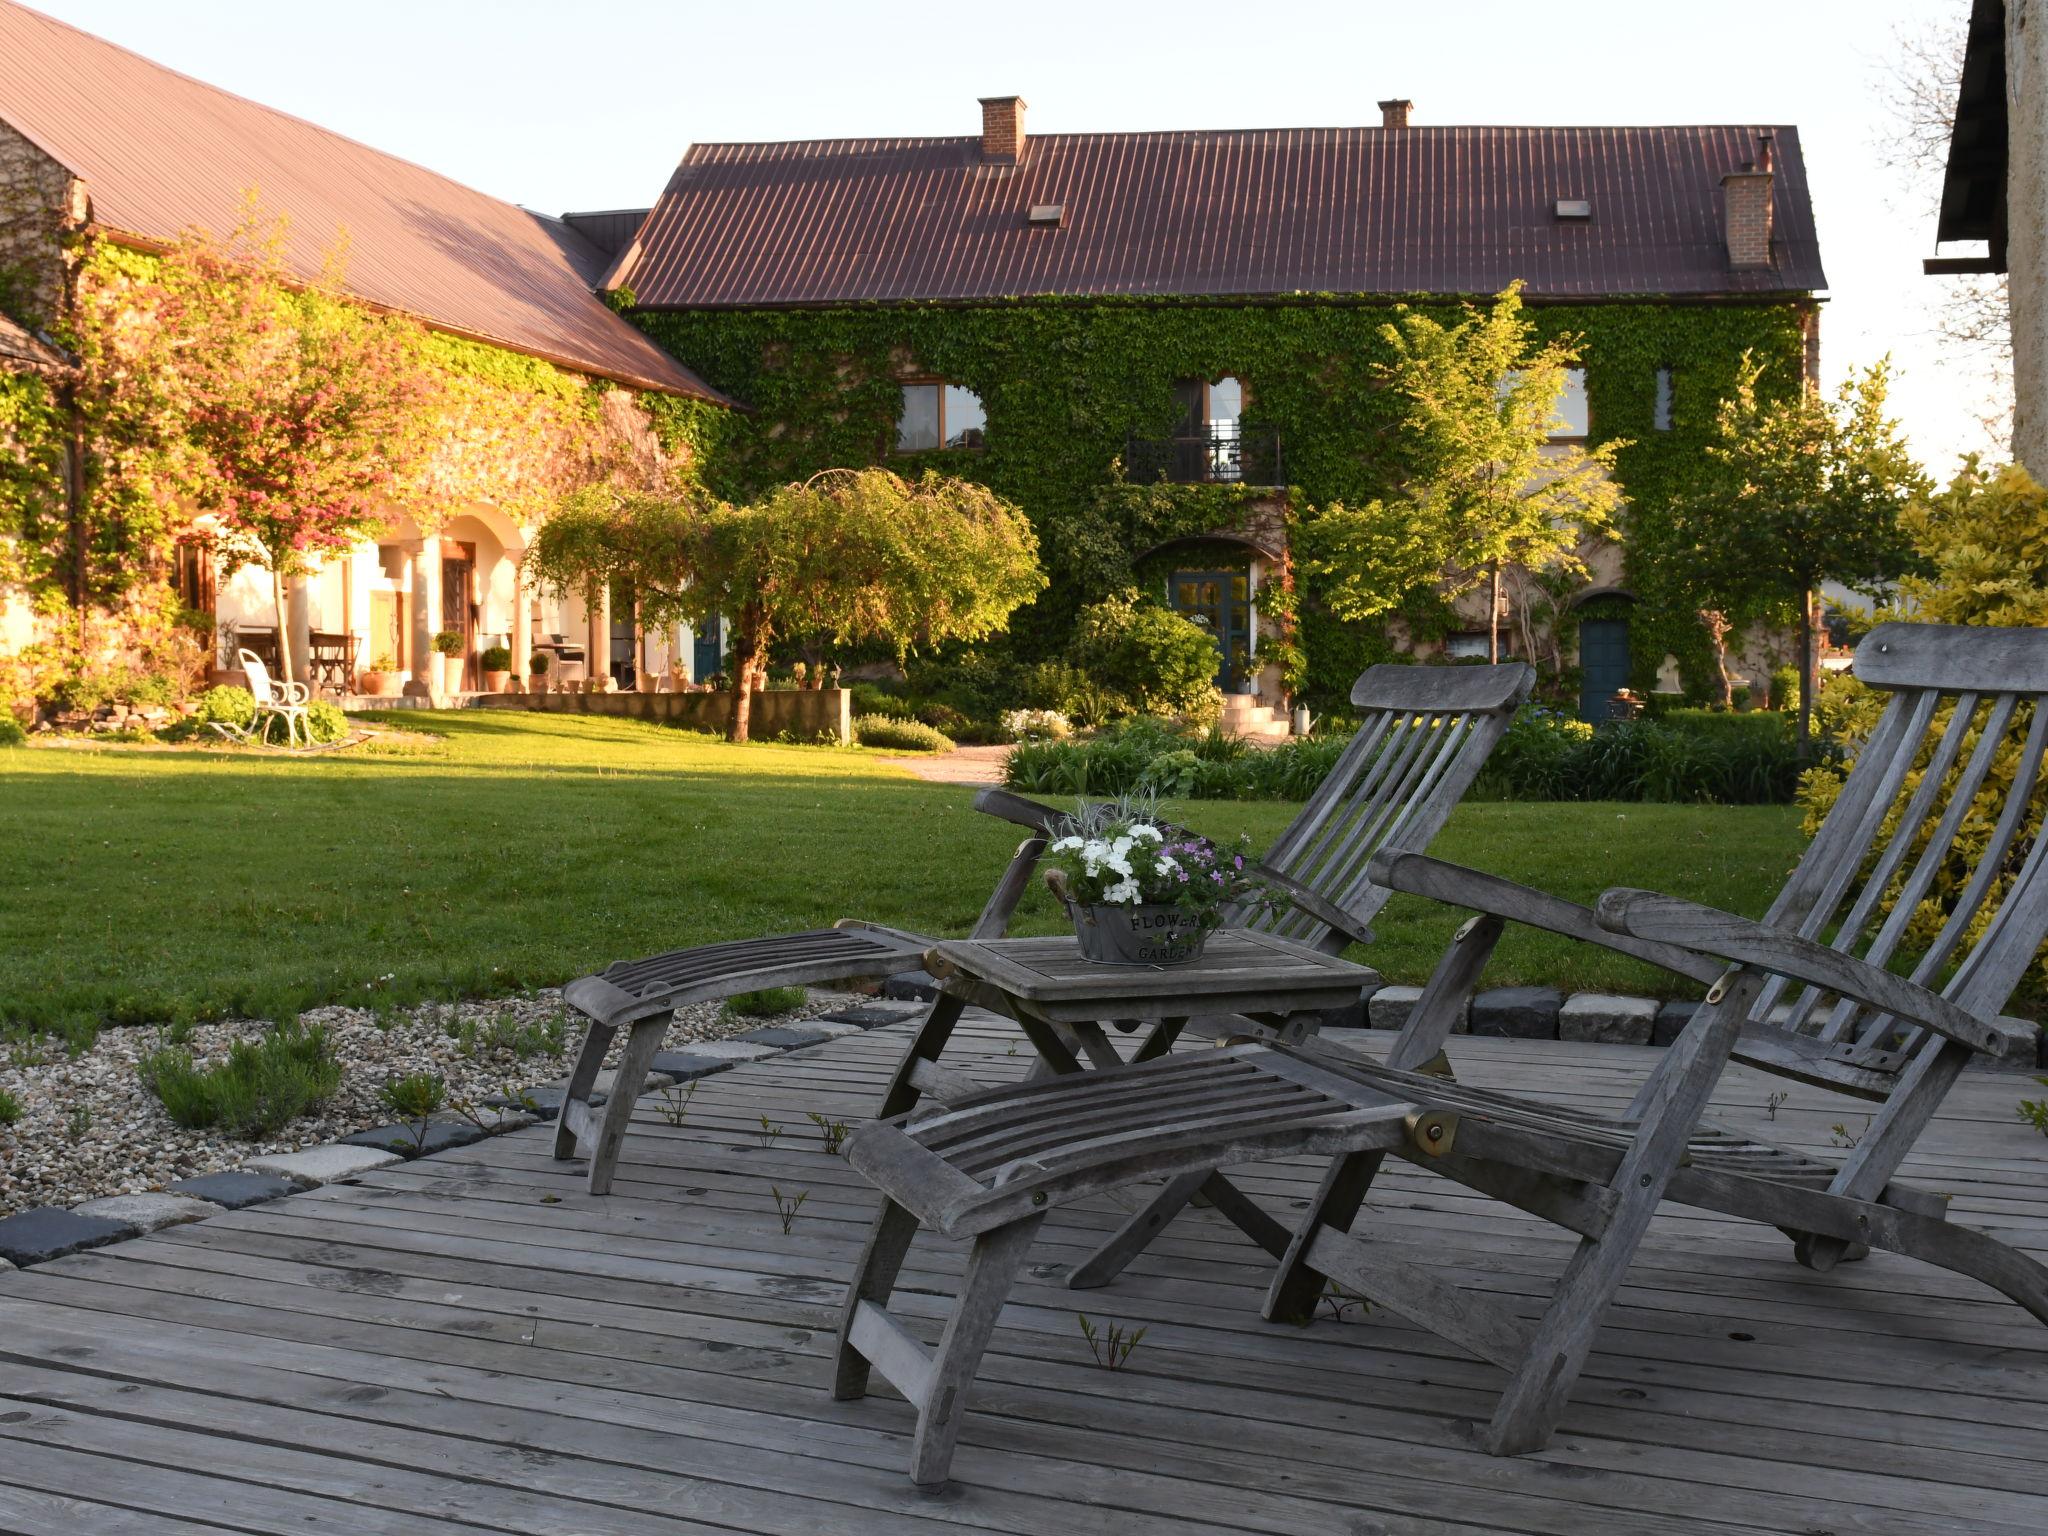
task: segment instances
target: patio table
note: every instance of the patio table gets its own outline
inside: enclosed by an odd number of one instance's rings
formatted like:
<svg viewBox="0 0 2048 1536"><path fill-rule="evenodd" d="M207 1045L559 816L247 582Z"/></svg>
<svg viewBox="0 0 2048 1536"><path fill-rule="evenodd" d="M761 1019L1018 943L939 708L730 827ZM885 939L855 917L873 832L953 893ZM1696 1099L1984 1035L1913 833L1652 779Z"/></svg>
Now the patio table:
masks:
<svg viewBox="0 0 2048 1536"><path fill-rule="evenodd" d="M1142 1062L1167 1053L1192 1017L1233 1016L1291 1039L1313 1031L1325 1011L1348 1008L1381 979L1377 972L1292 940L1261 932L1224 928L1212 934L1201 958L1175 966L1113 965L1083 959L1075 936L946 941L926 952L925 965L941 989L879 1106L878 1119L908 1113L925 1094L950 1102L984 1091L985 1085L943 1066L939 1059L966 1007L983 1006L1017 1021L1039 1057L1033 1074L1050 1076L1118 1066L1125 1062L1104 1025L1127 1031L1152 1026L1129 1060ZM1276 1258L1285 1252L1292 1234L1217 1172L1209 1172L1199 1183L1200 1195ZM1248 1026L1235 1034L1258 1034Z"/></svg>

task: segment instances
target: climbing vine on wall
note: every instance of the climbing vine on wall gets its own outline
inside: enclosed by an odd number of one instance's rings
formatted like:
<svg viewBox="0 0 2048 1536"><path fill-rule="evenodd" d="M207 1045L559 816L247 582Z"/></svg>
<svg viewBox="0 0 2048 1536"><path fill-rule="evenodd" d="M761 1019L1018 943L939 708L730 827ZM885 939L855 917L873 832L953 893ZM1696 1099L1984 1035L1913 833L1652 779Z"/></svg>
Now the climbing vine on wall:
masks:
<svg viewBox="0 0 2048 1536"><path fill-rule="evenodd" d="M1384 491L1394 414L1376 378L1394 305L1313 297L1243 306L1194 301L1036 299L968 306L860 306L799 310L635 312L633 318L687 366L746 405L699 436L707 485L734 499L830 466L866 464L891 455L902 378L939 376L975 391L987 412L986 447L901 456L907 470L933 466L981 481L1024 507L1037 526L1052 586L1013 626L1011 646L1026 659L1056 652L1079 605L1104 588L1101 575L1148 546L1159 515L1105 493L1130 437L1167 437L1180 417L1175 380L1235 376L1246 383L1245 431L1277 428L1298 517L1334 500L1357 504ZM1803 365L1802 315L1797 305L1628 304L1530 307L1539 335L1579 337L1595 441L1624 438L1619 475L1637 513L1652 516L1684 480L1747 348L1789 387ZM1342 696L1359 667L1396 651L1383 627L1336 624L1319 610L1312 586L1298 595L1310 697L1323 705ZM1639 663L1651 676L1667 650L1691 668L1709 666L1695 616L1638 605ZM1412 633L1442 632L1443 607L1421 593L1398 622ZM1654 427L1657 369L1673 370L1670 429Z"/></svg>

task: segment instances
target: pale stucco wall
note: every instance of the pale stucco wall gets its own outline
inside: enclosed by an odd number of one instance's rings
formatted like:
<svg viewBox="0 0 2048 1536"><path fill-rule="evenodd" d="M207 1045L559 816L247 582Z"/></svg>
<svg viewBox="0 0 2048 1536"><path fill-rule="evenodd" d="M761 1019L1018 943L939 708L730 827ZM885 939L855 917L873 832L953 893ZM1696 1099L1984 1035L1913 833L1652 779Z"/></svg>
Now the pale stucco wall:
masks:
<svg viewBox="0 0 2048 1536"><path fill-rule="evenodd" d="M2048 479L2048 15L2037 0L2006 0L2006 87L2009 139L2007 197L2009 288L2013 342L2014 456L2038 478Z"/></svg>

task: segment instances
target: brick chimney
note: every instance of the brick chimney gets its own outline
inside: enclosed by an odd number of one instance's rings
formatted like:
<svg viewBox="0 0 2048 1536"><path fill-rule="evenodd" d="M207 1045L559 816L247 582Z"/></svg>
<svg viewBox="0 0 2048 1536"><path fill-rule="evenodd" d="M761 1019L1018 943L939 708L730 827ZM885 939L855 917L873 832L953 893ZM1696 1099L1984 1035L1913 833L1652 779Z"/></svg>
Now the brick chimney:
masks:
<svg viewBox="0 0 2048 1536"><path fill-rule="evenodd" d="M1772 250L1774 159L1772 134L1759 135L1756 159L1722 178L1724 241L1731 270L1766 268L1774 264Z"/></svg>
<svg viewBox="0 0 2048 1536"><path fill-rule="evenodd" d="M981 97L982 117L982 158L989 162L1015 164L1022 160L1025 148L1024 116L1026 104L1019 95Z"/></svg>
<svg viewBox="0 0 2048 1536"><path fill-rule="evenodd" d="M1413 104L1411 99L1398 99L1383 100L1377 103L1382 113L1382 130L1404 129L1408 127Z"/></svg>

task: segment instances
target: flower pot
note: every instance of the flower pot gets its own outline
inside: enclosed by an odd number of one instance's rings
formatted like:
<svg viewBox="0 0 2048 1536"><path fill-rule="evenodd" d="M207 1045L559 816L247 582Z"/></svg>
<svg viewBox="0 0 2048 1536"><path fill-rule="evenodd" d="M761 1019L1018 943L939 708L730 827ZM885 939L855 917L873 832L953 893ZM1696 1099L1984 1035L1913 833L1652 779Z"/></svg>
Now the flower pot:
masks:
<svg viewBox="0 0 2048 1536"><path fill-rule="evenodd" d="M507 691L510 677L509 670L491 670L483 672L483 689L486 693L499 694Z"/></svg>
<svg viewBox="0 0 2048 1536"><path fill-rule="evenodd" d="M545 673L531 673L527 680L527 693L532 694L544 694L550 691L549 675Z"/></svg>
<svg viewBox="0 0 2048 1536"><path fill-rule="evenodd" d="M395 673L371 669L360 672L357 679L357 686L360 693L366 696L383 698L397 696L400 686L399 676Z"/></svg>
<svg viewBox="0 0 2048 1536"><path fill-rule="evenodd" d="M1188 963L1200 957L1210 931L1197 915L1175 905L1157 904L1119 905L1084 905L1070 902L1066 909L1073 922L1083 957L1093 962L1120 965L1170 966Z"/></svg>
<svg viewBox="0 0 2048 1536"><path fill-rule="evenodd" d="M461 656L437 655L439 692L453 695L461 690L465 659Z"/></svg>

